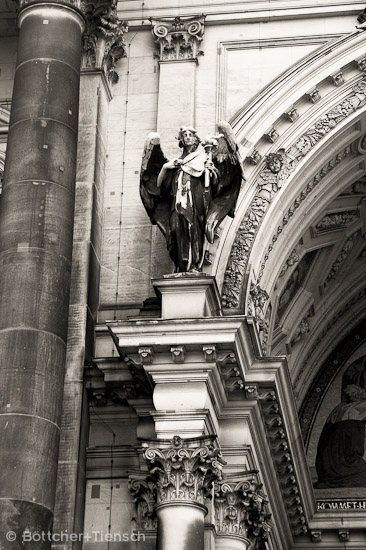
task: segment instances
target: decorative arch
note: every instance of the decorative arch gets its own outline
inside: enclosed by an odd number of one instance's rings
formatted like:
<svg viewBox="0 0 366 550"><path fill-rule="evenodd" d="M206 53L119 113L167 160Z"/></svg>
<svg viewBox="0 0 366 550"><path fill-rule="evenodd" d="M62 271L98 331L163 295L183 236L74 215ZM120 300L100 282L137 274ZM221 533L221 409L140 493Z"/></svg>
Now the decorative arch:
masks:
<svg viewBox="0 0 366 550"><path fill-rule="evenodd" d="M240 195L235 219L223 226L220 239L210 250L213 261L211 271L217 278L227 313L243 313L257 318L263 346L270 354L284 354L288 356L293 378L305 391L308 368L316 369L315 363L304 370L303 365L310 351L327 326L341 326L340 315L351 316L357 310L358 320L365 315L366 298L363 293L365 285L360 258L364 252L366 181L365 155L366 113L366 81L363 70L366 66L363 31L357 31L325 45L293 67L270 85L232 119L231 123L242 146L247 180ZM296 269L296 264L311 250L318 250L318 263L314 268L319 287L315 297L306 286L301 288L292 316L288 314L286 327L274 321L282 289ZM346 289L347 267L350 258L355 266L351 276L354 289ZM332 343L333 348L344 336L344 326ZM331 232L320 228L340 219ZM348 208L336 207L337 202L352 205ZM324 361L327 351L323 349L323 356L316 359ZM357 183L360 192L352 191Z"/></svg>

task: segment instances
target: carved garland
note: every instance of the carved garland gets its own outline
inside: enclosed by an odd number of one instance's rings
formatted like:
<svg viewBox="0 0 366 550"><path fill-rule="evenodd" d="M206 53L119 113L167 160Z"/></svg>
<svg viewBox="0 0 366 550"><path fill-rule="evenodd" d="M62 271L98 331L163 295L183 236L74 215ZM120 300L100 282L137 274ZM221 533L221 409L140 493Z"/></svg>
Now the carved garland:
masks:
<svg viewBox="0 0 366 550"><path fill-rule="evenodd" d="M222 298L223 306L227 308L239 307L241 300L241 293L244 276L252 247L257 233L267 210L274 196L287 180L299 163L311 150L320 141L343 120L366 104L366 79L364 79L354 87L352 93L338 105L324 115L297 140L287 151L281 150L266 157L265 164L258 178L258 190L239 228L234 241L224 279Z"/></svg>

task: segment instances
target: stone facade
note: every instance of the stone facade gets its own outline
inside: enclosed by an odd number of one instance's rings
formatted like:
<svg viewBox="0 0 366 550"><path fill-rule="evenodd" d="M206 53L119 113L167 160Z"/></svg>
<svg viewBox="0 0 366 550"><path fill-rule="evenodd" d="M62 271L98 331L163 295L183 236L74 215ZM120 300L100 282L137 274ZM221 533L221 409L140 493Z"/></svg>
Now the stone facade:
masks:
<svg viewBox="0 0 366 550"><path fill-rule="evenodd" d="M361 548L365 546L366 481L365 442L357 436L366 420L363 410L366 388L365 272L366 194L365 137L366 133L365 26L361 3L294 1L168 2L161 0L15 3L0 1L0 268L2 275L0 330L1 423L6 439L1 443L0 508L0 547L13 550L15 542L5 535L11 527L17 541L27 532L54 531L47 540L31 539L29 548L85 549L113 548L174 550L292 550ZM201 264L189 273L175 273L166 246L173 246L150 221L140 197L140 168L147 135L170 160L180 156L177 135L181 126L194 127L201 139L214 136L222 120L229 122L233 132L228 159L242 159L244 176L235 207L205 241ZM357 474L342 467L345 432L360 449ZM213 198L229 199L222 171ZM150 198L162 193L143 171ZM202 211L211 219L204 193Z"/></svg>

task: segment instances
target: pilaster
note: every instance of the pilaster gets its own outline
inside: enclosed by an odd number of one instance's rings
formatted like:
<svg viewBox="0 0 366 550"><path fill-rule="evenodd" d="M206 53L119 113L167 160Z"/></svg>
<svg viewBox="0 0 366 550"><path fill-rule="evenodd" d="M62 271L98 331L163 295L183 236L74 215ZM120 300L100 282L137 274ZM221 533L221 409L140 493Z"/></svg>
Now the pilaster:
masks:
<svg viewBox="0 0 366 550"><path fill-rule="evenodd" d="M127 30L125 24L117 18L116 8L110 0L96 3L86 2L83 6L87 24L84 36L80 88L80 101L73 245L72 281L70 299L63 406L54 527L55 532L82 532L84 515L86 444L89 426L86 404L87 397L84 390L84 365L90 363L94 348L94 329L99 301L99 283L101 263L103 195L104 190L108 104L112 96L111 85L119 77L115 71L115 64L124 53L123 33ZM59 550L81 547L81 541L54 541L51 545Z"/></svg>
<svg viewBox="0 0 366 550"><path fill-rule="evenodd" d="M157 20L151 19L153 27L152 31L157 47L156 55L159 60L160 73L159 78L159 96L157 128L162 136L168 135L171 142L180 126L195 126L195 78L199 56L203 54L202 47L204 32L204 16L196 16L187 18L179 17Z"/></svg>

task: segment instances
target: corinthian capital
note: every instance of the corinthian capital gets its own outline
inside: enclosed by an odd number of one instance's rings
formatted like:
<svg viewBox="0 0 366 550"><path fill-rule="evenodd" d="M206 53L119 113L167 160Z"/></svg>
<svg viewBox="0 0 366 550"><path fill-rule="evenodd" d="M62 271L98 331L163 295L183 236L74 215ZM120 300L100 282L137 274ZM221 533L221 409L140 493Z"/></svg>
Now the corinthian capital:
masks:
<svg viewBox="0 0 366 550"><path fill-rule="evenodd" d="M83 54L82 64L84 68L91 68L102 69L105 73L109 81L113 83L117 82L119 78L116 68L117 61L126 56L125 42L123 37L124 33L128 31L127 23L119 19L117 15L117 0L82 0L82 5L81 7L86 19L86 30L84 35Z"/></svg>
<svg viewBox="0 0 366 550"><path fill-rule="evenodd" d="M153 26L153 35L159 47L159 51L158 56L161 61L173 61L194 60L197 62L198 55L204 55L200 47L203 40L204 28L204 20L205 16L201 16L186 18L176 17L173 19L150 20Z"/></svg>
<svg viewBox="0 0 366 550"><path fill-rule="evenodd" d="M215 523L217 534L223 536L230 536L241 537L250 541L251 545L249 548L259 550L266 547L264 544L267 539L270 528L270 515L267 508L267 501L265 496L261 490L261 486L254 475L249 473L243 473L240 481L221 481L215 484L214 509L215 507Z"/></svg>
<svg viewBox="0 0 366 550"><path fill-rule="evenodd" d="M220 480L222 476L222 468L224 463L219 450L214 448L212 443L214 438L182 439L176 435L170 442L163 440L155 442L150 442L144 453L144 457L147 463L150 473L150 477L154 481L157 493L157 504L185 502L204 505L206 497L215 481Z"/></svg>

